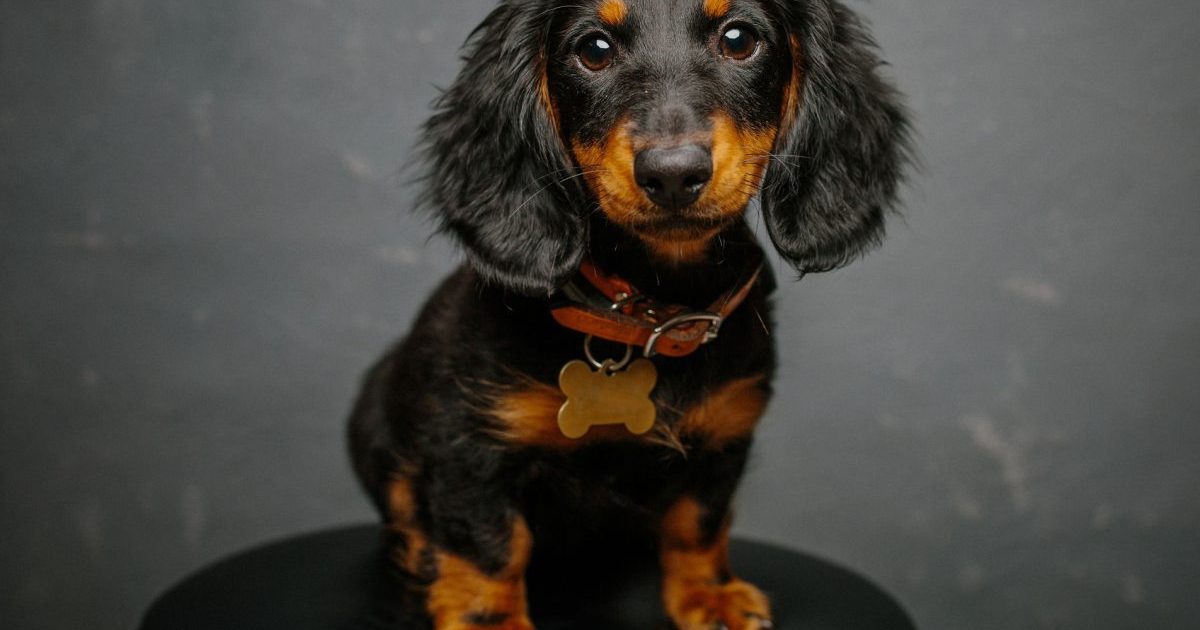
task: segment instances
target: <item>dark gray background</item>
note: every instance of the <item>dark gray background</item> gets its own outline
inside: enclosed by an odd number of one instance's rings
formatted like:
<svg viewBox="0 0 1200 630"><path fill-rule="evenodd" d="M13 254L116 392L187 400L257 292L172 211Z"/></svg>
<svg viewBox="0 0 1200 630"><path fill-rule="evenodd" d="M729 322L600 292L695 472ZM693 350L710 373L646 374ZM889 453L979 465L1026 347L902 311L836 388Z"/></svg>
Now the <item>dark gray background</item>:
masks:
<svg viewBox="0 0 1200 630"><path fill-rule="evenodd" d="M490 0L204 0L0 0L0 622L7 628L129 628L153 595L186 573L228 553L275 537L372 517L342 453L342 422L362 370L406 326L431 286L455 265L456 254L407 211L413 193L395 178L438 84L446 85L457 68L456 49ZM1200 14L1193 0L1015 0L881 0L852 3L868 17L916 114L925 168L905 191L907 210L882 249L850 269L783 287L780 295L783 372L741 500L740 534L798 546L859 569L898 595L923 628L1195 628L1200 621L1199 299L1200 237Z"/></svg>

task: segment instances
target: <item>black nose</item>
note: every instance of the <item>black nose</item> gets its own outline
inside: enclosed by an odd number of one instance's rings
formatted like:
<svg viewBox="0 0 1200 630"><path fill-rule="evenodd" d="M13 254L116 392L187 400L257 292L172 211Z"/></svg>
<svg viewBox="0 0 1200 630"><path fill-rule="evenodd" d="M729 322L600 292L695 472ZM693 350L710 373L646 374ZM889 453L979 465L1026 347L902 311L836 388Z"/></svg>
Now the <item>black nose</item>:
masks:
<svg viewBox="0 0 1200 630"><path fill-rule="evenodd" d="M698 199L712 175L712 161L709 151L701 145L690 145L662 148L653 148L642 151L635 157L634 171L636 182L656 205L670 208L684 207Z"/></svg>

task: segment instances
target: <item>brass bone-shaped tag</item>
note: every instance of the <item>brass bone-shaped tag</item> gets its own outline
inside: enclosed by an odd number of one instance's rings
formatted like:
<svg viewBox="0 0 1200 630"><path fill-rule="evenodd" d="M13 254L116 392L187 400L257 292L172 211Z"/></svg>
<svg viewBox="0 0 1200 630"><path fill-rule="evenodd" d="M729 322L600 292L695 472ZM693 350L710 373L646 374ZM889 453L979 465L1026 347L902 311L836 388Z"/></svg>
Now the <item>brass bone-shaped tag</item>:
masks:
<svg viewBox="0 0 1200 630"><path fill-rule="evenodd" d="M657 383L657 371L651 360L637 359L624 370L610 371L611 362L606 362L599 371L594 371L587 363L578 360L567 363L560 372L559 385L567 399L558 412L558 425L564 436L573 439L582 438L592 426L624 424L629 432L641 436L653 427L657 413L649 395Z"/></svg>

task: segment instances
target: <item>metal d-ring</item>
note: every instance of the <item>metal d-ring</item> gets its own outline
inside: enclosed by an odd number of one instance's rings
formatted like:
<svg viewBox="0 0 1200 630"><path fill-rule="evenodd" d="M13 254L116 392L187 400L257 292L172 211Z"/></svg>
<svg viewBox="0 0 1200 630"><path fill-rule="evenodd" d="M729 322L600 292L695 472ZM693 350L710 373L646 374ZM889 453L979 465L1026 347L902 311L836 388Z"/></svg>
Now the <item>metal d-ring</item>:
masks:
<svg viewBox="0 0 1200 630"><path fill-rule="evenodd" d="M599 370L604 370L610 373L616 372L625 368L631 361L633 354L633 347L627 344L626 352L623 358L619 362L609 359L602 362L597 360L594 356L591 350L591 343L593 339L593 335L589 334L585 338L583 346L585 356L591 365Z"/></svg>
<svg viewBox="0 0 1200 630"><path fill-rule="evenodd" d="M656 327L648 339L643 351L645 358L652 358L657 354L656 347L661 337L671 330L685 324L697 321L707 321L710 325L701 343L707 343L718 337L717 336L724 318L717 314L705 312L690 312L675 317Z"/></svg>

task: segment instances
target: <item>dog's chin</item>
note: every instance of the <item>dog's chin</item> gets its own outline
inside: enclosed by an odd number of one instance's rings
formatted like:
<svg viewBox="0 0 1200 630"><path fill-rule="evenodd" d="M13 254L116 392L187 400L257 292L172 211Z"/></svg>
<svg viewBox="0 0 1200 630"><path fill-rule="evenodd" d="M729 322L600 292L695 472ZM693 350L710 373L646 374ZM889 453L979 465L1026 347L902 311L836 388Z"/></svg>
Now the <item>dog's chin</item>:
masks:
<svg viewBox="0 0 1200 630"><path fill-rule="evenodd" d="M639 194L632 194L626 189L603 189L604 194L597 195L601 201L599 205L603 215L609 222L640 241L655 259L675 265L698 262L704 260L710 242L720 233L734 224L743 216L749 199L729 199L727 203L703 198L687 206L671 208L657 205Z"/></svg>
<svg viewBox="0 0 1200 630"><path fill-rule="evenodd" d="M628 227L639 236L660 241L673 241L686 242L707 238L732 224L742 213L741 209L729 210L718 208L704 207L693 204L682 208L666 208L655 206L644 208L628 222Z"/></svg>
<svg viewBox="0 0 1200 630"><path fill-rule="evenodd" d="M686 209L669 211L661 210L640 218L624 226L640 240L655 257L674 264L693 262L702 259L710 241L718 234L734 222L739 215L715 215L711 216L690 214Z"/></svg>

